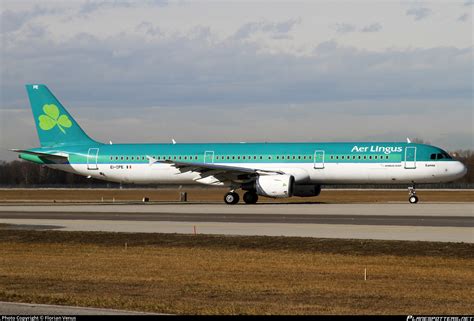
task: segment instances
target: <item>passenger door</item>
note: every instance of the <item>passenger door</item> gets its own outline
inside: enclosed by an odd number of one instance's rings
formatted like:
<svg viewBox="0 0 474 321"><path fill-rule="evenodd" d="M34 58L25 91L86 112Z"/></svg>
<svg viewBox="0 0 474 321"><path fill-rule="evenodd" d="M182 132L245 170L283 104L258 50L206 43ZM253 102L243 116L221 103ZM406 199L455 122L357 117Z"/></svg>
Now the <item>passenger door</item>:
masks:
<svg viewBox="0 0 474 321"><path fill-rule="evenodd" d="M99 148L89 148L88 152L87 161L87 169L90 170L97 170L98 168L97 161L98 163L98 156Z"/></svg>
<svg viewBox="0 0 474 321"><path fill-rule="evenodd" d="M214 151L205 151L204 158L204 163L213 163L214 161Z"/></svg>
<svg viewBox="0 0 474 321"><path fill-rule="evenodd" d="M323 169L324 167L324 163L325 151L323 150L316 150L314 154L314 168L317 169Z"/></svg>
<svg viewBox="0 0 474 321"><path fill-rule="evenodd" d="M406 147L405 152L405 168L408 169L415 169L416 167L416 147Z"/></svg>

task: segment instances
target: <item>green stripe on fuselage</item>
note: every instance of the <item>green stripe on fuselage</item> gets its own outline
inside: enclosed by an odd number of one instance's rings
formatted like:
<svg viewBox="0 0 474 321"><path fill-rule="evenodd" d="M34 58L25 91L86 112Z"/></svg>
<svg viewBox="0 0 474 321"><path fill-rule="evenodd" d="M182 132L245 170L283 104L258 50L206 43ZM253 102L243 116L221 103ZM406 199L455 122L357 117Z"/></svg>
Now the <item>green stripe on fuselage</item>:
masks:
<svg viewBox="0 0 474 321"><path fill-rule="evenodd" d="M400 162L405 160L405 151L407 147L416 147L416 161L440 161L451 160L446 158L435 160L431 159L431 154L447 153L439 148L423 144L387 142L377 142L373 143L361 142L347 143L224 143L202 144L100 144L62 147L60 151L69 154L69 162L79 164L87 163L89 148L99 148L97 163L102 164L131 164L148 163L147 155L159 160L168 159L184 162L244 163L315 163L315 155L318 161L322 161L322 151L324 151L324 163L367 163ZM39 148L31 150L48 153L47 149Z"/></svg>

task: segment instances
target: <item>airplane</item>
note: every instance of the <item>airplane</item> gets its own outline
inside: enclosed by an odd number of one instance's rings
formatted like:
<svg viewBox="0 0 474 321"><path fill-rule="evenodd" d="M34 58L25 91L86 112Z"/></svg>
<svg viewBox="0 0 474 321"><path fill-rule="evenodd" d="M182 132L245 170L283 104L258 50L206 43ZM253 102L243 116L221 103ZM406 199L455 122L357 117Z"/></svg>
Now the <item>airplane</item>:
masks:
<svg viewBox="0 0 474 321"><path fill-rule="evenodd" d="M465 175L468 169L460 162L455 160L445 151L435 146L406 142L363 142L289 143L182 143L160 144L130 144L100 143L90 138L47 87L42 84L28 84L26 86L41 147L28 149L14 149L21 159L64 171L108 181L135 184L171 184L175 185L196 184L227 187L230 191L223 196L226 204L235 204L239 202L238 188L244 191L243 201L248 204L255 204L260 196L276 198L319 196L322 184L408 184L409 203L416 204L419 199L416 194L415 183L437 183L453 181Z"/></svg>

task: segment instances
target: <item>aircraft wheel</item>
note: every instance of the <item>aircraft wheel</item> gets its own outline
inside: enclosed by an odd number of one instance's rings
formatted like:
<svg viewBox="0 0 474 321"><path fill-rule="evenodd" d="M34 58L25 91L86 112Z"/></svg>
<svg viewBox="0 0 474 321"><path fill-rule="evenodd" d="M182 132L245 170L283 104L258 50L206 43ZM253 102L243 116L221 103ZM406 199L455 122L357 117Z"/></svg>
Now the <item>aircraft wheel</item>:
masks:
<svg viewBox="0 0 474 321"><path fill-rule="evenodd" d="M254 192L247 191L243 196L243 199L246 204L256 204L258 200L258 195Z"/></svg>
<svg viewBox="0 0 474 321"><path fill-rule="evenodd" d="M224 200L226 204L235 204L239 202L239 195L237 193L233 192L230 192L225 195Z"/></svg>
<svg viewBox="0 0 474 321"><path fill-rule="evenodd" d="M412 204L416 204L418 201L419 200L417 196L415 195L413 195L409 197L409 202Z"/></svg>

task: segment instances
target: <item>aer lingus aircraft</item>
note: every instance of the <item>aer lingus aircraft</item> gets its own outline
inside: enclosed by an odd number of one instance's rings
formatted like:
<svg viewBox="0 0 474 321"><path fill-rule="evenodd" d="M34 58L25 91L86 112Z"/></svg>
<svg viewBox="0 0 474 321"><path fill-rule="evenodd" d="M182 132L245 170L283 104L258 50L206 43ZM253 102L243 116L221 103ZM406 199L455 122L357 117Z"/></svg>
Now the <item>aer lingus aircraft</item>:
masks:
<svg viewBox="0 0 474 321"><path fill-rule="evenodd" d="M243 196L244 203L255 204L259 195L268 197L281 198L296 196L307 197L319 195L322 184L407 184L409 188L409 203L418 203L414 183L435 183L452 181L461 177L466 173L466 167L460 162L452 159L448 153L438 147L407 142L283 143L244 143L110 144L104 144L91 139L45 85L34 84L26 86L41 147L24 150L15 150L22 159L72 173L109 181L140 184L199 184L228 187L229 191L223 199L228 204L238 204L239 196L234 190L241 189L246 191Z"/></svg>

